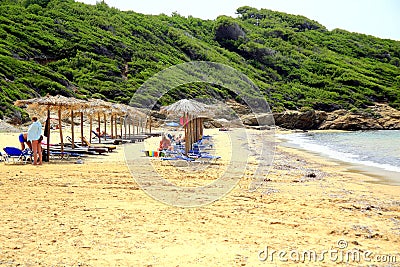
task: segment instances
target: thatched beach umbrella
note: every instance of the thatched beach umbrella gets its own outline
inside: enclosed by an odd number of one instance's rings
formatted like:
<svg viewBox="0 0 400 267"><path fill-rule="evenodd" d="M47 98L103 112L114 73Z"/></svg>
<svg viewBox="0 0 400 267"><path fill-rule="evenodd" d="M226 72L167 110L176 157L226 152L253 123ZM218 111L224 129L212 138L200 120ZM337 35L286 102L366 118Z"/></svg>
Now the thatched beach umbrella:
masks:
<svg viewBox="0 0 400 267"><path fill-rule="evenodd" d="M112 103L99 99L89 99L88 102L87 108L87 112L89 117L90 131L90 141L92 138L92 132L93 116L97 116L98 126L99 130L101 127L101 116L105 117L104 118L104 132L106 132L106 124L107 114L109 114L111 109L112 109ZM99 138L99 143L101 143L101 138Z"/></svg>
<svg viewBox="0 0 400 267"><path fill-rule="evenodd" d="M67 110L73 111L75 109L82 109L87 105L85 101L59 95L55 96L48 96L43 97L24 100L17 100L14 104L18 106L28 106L32 109L38 112L43 111L43 109L47 111L47 115L46 126L47 132L44 134L47 135L47 151L48 159L49 161L50 143L50 111L58 111L59 126L61 146L61 152L63 153L64 149L63 144L63 138L61 120L62 122L62 111ZM73 125L73 117L71 120Z"/></svg>
<svg viewBox="0 0 400 267"><path fill-rule="evenodd" d="M129 128L131 123L132 124L134 128L134 125L135 121L139 120L141 118L146 118L146 113L142 110L141 109L126 105L124 105L126 108L127 112L125 116L125 120L124 124L126 128L126 123L128 123ZM126 133L126 129L125 127L125 131Z"/></svg>
<svg viewBox="0 0 400 267"><path fill-rule="evenodd" d="M113 104L113 112L115 123L115 133L116 137L118 135L117 124L117 118L119 115L120 123L120 133L121 139L123 135L123 131L125 133L125 137L126 139L127 127L127 123L131 123L133 122L135 118L142 118L146 117L146 114L138 109L124 104Z"/></svg>
<svg viewBox="0 0 400 267"><path fill-rule="evenodd" d="M185 130L185 150L186 154L188 153L194 143L200 139L202 133L203 125L203 118L199 117L200 115L205 113L208 109L208 106L204 104L194 100L182 99L168 106L162 107L160 111L166 114L182 114L184 130Z"/></svg>

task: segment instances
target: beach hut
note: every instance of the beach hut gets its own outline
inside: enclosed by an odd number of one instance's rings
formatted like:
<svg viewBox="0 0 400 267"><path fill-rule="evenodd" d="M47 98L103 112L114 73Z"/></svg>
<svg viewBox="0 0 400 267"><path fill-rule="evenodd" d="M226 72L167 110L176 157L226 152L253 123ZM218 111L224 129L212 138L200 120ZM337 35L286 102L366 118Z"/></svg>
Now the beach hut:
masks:
<svg viewBox="0 0 400 267"><path fill-rule="evenodd" d="M202 103L194 100L182 99L168 106L162 107L160 111L165 114L170 114L181 115L181 118L184 129L185 137L185 149L186 155L192 147L193 143L197 142L201 138L203 134L203 123L205 117L201 114L205 114L209 109L208 105Z"/></svg>

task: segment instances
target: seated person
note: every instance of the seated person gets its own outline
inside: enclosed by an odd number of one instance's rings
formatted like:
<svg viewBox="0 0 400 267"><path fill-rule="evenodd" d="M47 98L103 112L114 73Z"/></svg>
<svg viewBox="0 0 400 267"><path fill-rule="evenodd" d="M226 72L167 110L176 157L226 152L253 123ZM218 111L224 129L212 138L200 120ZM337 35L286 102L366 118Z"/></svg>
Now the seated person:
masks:
<svg viewBox="0 0 400 267"><path fill-rule="evenodd" d="M100 133L100 128L97 127L96 129L96 133L98 136L99 137L103 137L107 135L105 131L101 132Z"/></svg>
<svg viewBox="0 0 400 267"><path fill-rule="evenodd" d="M158 150L160 151L164 150L168 150L172 151L173 149L173 145L172 147L171 142L169 138L165 135L163 135L161 140L160 143Z"/></svg>
<svg viewBox="0 0 400 267"><path fill-rule="evenodd" d="M25 142L32 151L32 146L31 142L27 140L27 133L21 133L19 136L19 141L21 145L21 150L24 150L25 148Z"/></svg>
<svg viewBox="0 0 400 267"><path fill-rule="evenodd" d="M183 134L179 134L179 135L175 140L175 141L177 145L182 145L180 144L184 143L185 139L182 135Z"/></svg>

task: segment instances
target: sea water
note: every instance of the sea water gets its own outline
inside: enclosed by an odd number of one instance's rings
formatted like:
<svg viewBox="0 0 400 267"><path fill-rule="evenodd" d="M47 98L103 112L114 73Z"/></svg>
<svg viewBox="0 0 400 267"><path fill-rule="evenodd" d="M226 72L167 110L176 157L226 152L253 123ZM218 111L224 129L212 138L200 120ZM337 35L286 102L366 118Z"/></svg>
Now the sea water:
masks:
<svg viewBox="0 0 400 267"><path fill-rule="evenodd" d="M390 172L394 178L394 183L400 185L400 130L380 130L376 131L335 132L307 132L282 135L280 137L286 140L289 144L338 160L361 166L373 168L378 171L382 169L382 173Z"/></svg>

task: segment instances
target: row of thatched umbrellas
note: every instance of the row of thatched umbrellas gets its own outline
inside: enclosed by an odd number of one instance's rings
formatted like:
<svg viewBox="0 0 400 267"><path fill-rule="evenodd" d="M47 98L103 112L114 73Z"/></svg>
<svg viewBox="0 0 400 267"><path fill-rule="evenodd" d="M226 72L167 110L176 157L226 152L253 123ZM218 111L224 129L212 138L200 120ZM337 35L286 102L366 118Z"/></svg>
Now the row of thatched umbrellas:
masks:
<svg viewBox="0 0 400 267"><path fill-rule="evenodd" d="M61 152L63 155L64 149L63 135L61 122L64 114L65 117L66 113L70 113L71 119L71 130L72 148L75 148L74 135L74 116L79 113L80 117L81 129L81 138L83 141L83 118L84 114L89 117L90 123L90 141L92 136L93 117L97 117L98 125L100 129L101 117L102 115L104 118L104 131L106 131L107 119L107 115L111 115L111 133L112 137L118 135L117 128L117 121L120 116L120 134L122 139L122 125L126 125L128 121L129 131L130 136L130 126L136 119L137 125L137 131L146 117L145 113L135 108L121 104L116 104L98 99L91 99L87 101L74 98L59 95L55 96L49 96L24 100L17 100L14 104L18 106L27 106L34 114L47 113L45 137L47 135L47 150L48 156L50 151L50 112L58 112L58 126L60 134L61 146ZM99 138L99 143L101 143L101 138ZM125 136L126 134L126 127L125 129Z"/></svg>
<svg viewBox="0 0 400 267"><path fill-rule="evenodd" d="M150 118L149 125L149 130L151 133L151 116L147 116L143 110L122 104L116 104L98 99L91 99L87 101L74 98L57 95L16 101L14 105L21 106L26 106L36 114L41 113L47 113L46 127L47 131L45 134L47 137L47 150L48 156L50 151L50 115L51 111L58 113L58 126L60 134L61 148L62 154L64 149L62 127L61 122L64 113L70 113L71 118L72 146L74 149L74 117L76 113L80 114L81 130L81 138L83 141L83 117L85 113L90 119L90 141L92 136L92 130L93 118L97 119L99 129L101 121L101 114L104 118L104 130L106 133L107 115L111 115L111 136L118 136L117 125L118 116L120 119L120 135L122 139L122 125L125 125L125 139L126 137L126 123L128 123L129 131L129 139L131 132L131 125L135 120L137 123L137 134L140 125L143 129L144 122L147 122L147 118ZM185 150L187 154L193 144L203 136L203 126L204 116L201 115L209 110L209 106L193 100L182 99L171 105L162 108L161 112L167 114L178 114L182 117L185 134ZM99 138L99 143L101 142L101 138Z"/></svg>

